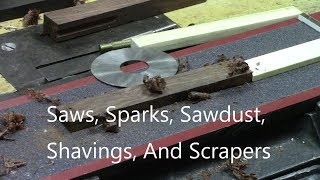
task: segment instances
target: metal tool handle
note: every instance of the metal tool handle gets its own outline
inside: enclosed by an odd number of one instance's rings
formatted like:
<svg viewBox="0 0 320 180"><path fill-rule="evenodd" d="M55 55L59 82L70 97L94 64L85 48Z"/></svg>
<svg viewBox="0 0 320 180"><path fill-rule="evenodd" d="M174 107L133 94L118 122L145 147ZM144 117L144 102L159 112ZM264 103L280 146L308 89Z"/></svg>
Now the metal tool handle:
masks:
<svg viewBox="0 0 320 180"><path fill-rule="evenodd" d="M100 53L104 53L112 50L122 49L123 48L127 48L131 47L131 39L127 39L125 40L119 41L106 44L102 44L99 46L100 52Z"/></svg>

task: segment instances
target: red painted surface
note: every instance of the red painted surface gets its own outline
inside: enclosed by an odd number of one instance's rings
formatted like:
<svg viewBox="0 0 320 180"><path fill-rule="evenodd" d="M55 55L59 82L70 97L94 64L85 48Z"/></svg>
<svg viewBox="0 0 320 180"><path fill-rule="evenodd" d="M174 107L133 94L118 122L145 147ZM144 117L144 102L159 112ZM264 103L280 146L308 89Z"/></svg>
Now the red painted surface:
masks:
<svg viewBox="0 0 320 180"><path fill-rule="evenodd" d="M95 77L91 76L88 77L73 81L67 83L52 87L42 90L42 92L47 93L45 94L52 95L57 94L63 92L74 89L96 82L96 81ZM32 101L34 100L26 96L21 96L19 97L14 98L4 101L0 102L0 110L6 109L12 107L27 103Z"/></svg>
<svg viewBox="0 0 320 180"><path fill-rule="evenodd" d="M265 32L279 28L291 25L298 22L297 18L271 25L261 28L236 35L196 46L175 52L171 53L172 56L176 58L181 56L185 56L196 52L242 39ZM152 142L155 148L169 146L206 134L207 134L232 125L235 123L222 123L217 122L213 123L210 123L203 125L156 140ZM314 98L320 96L320 86L273 102L258 107L261 111L261 115L265 114ZM113 158L96 160L83 165L72 168L63 172L46 177L43 179L72 179L113 165L112 162ZM43 90L43 91L49 95L55 94L73 89L96 82L96 79L92 76L57 86ZM32 101L32 99L23 96L0 102L0 110L6 109ZM140 156L144 153L147 144L135 147L131 151L133 155ZM125 71L129 72L143 67L145 65L139 64L141 65L125 67ZM312 15L316 19L320 20L320 12Z"/></svg>
<svg viewBox="0 0 320 180"><path fill-rule="evenodd" d="M320 11L319 13L315 13L311 15L312 17L320 21Z"/></svg>

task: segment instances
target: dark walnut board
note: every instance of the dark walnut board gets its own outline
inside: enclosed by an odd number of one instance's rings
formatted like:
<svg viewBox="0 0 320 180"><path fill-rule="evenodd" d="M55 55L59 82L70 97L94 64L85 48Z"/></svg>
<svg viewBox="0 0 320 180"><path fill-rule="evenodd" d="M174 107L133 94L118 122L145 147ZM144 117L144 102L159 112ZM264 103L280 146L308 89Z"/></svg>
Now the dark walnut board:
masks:
<svg viewBox="0 0 320 180"><path fill-rule="evenodd" d="M162 14L171 11L207 1L205 0L150 0L99 0L99 1L68 8L46 13L44 17L44 33L50 35L55 41L62 41L99 31L131 22Z"/></svg>
<svg viewBox="0 0 320 180"><path fill-rule="evenodd" d="M218 64L208 66L182 73L165 79L167 84L165 91L162 94L152 93L148 91L145 85L138 85L133 87L121 89L113 92L102 95L84 99L73 103L60 106L56 109L57 116L61 116L65 111L72 112L68 114L68 120L72 119L69 114L77 112L86 112L92 110L93 112L91 115L102 120L105 115L106 109L110 106L114 106L117 108L112 111L115 115L120 110L124 109L128 111L149 109L151 105L155 108L157 108L187 99L189 91L195 91L211 93L228 88L238 86L252 81L252 72L248 71L248 72L230 77L230 70L227 66ZM83 122L89 117L84 116L84 119L77 119L72 122L64 123L70 132L76 131L95 125L92 123Z"/></svg>

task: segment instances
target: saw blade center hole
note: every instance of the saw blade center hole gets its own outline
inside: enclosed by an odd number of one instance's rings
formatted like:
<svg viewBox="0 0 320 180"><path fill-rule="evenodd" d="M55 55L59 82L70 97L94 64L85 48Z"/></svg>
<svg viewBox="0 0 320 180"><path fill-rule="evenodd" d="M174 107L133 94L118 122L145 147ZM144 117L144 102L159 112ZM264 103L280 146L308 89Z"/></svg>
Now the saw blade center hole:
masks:
<svg viewBox="0 0 320 180"><path fill-rule="evenodd" d="M138 72L142 72L148 69L149 67L148 63L144 62L146 61L136 60L129 60L131 61L127 61L121 64L120 67L121 71L128 73Z"/></svg>

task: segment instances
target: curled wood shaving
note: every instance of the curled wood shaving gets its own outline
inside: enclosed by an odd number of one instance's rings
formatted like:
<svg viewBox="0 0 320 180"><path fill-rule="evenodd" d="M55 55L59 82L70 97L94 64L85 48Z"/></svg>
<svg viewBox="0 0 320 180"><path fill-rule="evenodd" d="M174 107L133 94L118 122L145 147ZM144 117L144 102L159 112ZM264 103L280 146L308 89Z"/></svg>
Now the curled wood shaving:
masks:
<svg viewBox="0 0 320 180"><path fill-rule="evenodd" d="M166 87L166 82L164 78L161 78L161 76L156 76L152 78L149 78L149 76L145 75L143 79L143 82L149 91L153 93L158 93L162 94Z"/></svg>
<svg viewBox="0 0 320 180"><path fill-rule="evenodd" d="M192 91L192 93L191 91L188 95L188 99L192 101L201 101L206 100L211 98L210 94L206 93Z"/></svg>
<svg viewBox="0 0 320 180"><path fill-rule="evenodd" d="M29 10L27 14L24 16L23 21L23 26L26 27L34 25L38 25L38 21L40 18L40 10L32 9L34 10Z"/></svg>
<svg viewBox="0 0 320 180"><path fill-rule="evenodd" d="M23 115L12 112L8 113L5 113L3 116L3 118L4 124L10 133L13 133L24 128L24 123L26 119L27 118Z"/></svg>
<svg viewBox="0 0 320 180"><path fill-rule="evenodd" d="M233 164L230 159L228 166L228 167L232 172L235 177L240 180L257 180L257 179L256 175L251 173L252 174L247 174L244 170L246 169L248 164L244 162L240 159L235 159Z"/></svg>
<svg viewBox="0 0 320 180"><path fill-rule="evenodd" d="M231 58L228 58L223 54L219 55L218 56L217 62L221 65L228 67L229 71L228 75L231 77L237 75L245 73L250 70L250 68L248 64L245 61L244 57L238 55Z"/></svg>
<svg viewBox="0 0 320 180"><path fill-rule="evenodd" d="M57 98L50 97L44 93L40 91L37 91L33 89L27 89L26 91L26 95L32 98L33 99L37 100L39 102L46 102L51 103L58 106L59 105L61 100Z"/></svg>
<svg viewBox="0 0 320 180"><path fill-rule="evenodd" d="M3 157L4 165L4 170L1 172L0 176L2 176L10 174L11 171L24 166L26 165L26 162L24 161L11 159Z"/></svg>
<svg viewBox="0 0 320 180"><path fill-rule="evenodd" d="M250 70L250 68L248 64L247 64L242 56L236 56L234 57L230 60L228 61L228 65L230 72L229 71L229 76L234 76L236 75L245 73Z"/></svg>
<svg viewBox="0 0 320 180"><path fill-rule="evenodd" d="M2 117L3 124L5 125L5 129L0 132L0 140L10 140L5 137L6 135L14 133L20 130L24 129L24 125L26 118L24 115L19 114L12 112L8 113L5 113Z"/></svg>

